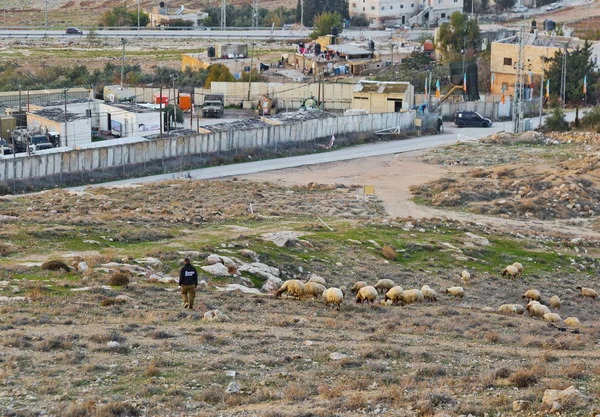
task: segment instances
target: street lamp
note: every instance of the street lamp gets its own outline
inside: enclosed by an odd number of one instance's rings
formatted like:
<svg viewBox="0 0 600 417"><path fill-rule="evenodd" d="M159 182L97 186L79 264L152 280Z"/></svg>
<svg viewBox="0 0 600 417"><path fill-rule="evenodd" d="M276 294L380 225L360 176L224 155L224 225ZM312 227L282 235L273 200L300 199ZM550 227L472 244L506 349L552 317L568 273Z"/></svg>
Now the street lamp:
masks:
<svg viewBox="0 0 600 417"><path fill-rule="evenodd" d="M178 77L174 74L171 74L170 77L172 79L173 91L173 99L174 119L174 123L176 129L177 121L177 102L175 86L175 81L177 78Z"/></svg>
<svg viewBox="0 0 600 417"><path fill-rule="evenodd" d="M126 42L127 42L125 38L121 38L122 46L122 58L121 75L120 84L123 89L124 70L125 52L125 46Z"/></svg>

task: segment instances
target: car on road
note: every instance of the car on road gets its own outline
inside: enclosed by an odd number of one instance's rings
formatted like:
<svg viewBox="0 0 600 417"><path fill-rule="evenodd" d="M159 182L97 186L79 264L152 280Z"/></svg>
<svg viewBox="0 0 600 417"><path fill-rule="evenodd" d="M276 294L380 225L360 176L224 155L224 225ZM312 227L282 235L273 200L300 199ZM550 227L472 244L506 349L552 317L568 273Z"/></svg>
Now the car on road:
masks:
<svg viewBox="0 0 600 417"><path fill-rule="evenodd" d="M458 128L467 127L490 127L493 123L491 119L483 117L479 113L471 111L455 111L454 123Z"/></svg>
<svg viewBox="0 0 600 417"><path fill-rule="evenodd" d="M528 11L528 8L525 6L521 5L517 5L512 8L512 12L517 13L524 13Z"/></svg>
<svg viewBox="0 0 600 417"><path fill-rule="evenodd" d="M545 8L545 11L551 11L559 9L562 7L562 4L555 2L556 3L552 3Z"/></svg>
<svg viewBox="0 0 600 417"><path fill-rule="evenodd" d="M75 27L70 27L66 29L66 35L83 35L83 32L79 29Z"/></svg>

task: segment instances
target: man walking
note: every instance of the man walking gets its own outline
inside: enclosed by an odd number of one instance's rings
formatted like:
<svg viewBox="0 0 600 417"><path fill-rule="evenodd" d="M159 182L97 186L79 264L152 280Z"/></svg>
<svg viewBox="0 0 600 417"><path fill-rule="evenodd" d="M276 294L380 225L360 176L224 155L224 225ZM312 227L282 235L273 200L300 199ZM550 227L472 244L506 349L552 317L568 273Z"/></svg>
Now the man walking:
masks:
<svg viewBox="0 0 600 417"><path fill-rule="evenodd" d="M196 288L198 284L198 275L196 270L194 266L190 262L190 258L185 258L184 262L184 266L180 272L179 284L184 304L184 308L189 308L191 311L193 308Z"/></svg>

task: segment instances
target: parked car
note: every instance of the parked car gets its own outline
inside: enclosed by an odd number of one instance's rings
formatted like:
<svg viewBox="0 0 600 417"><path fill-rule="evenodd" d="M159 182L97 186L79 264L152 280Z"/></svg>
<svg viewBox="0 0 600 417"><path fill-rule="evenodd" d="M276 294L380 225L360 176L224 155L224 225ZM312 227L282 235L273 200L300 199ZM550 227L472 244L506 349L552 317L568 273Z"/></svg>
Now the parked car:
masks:
<svg viewBox="0 0 600 417"><path fill-rule="evenodd" d="M6 140L2 139L0 139L0 155L2 155L2 151L4 155L9 155L13 153L12 151L12 147L8 144Z"/></svg>
<svg viewBox="0 0 600 417"><path fill-rule="evenodd" d="M35 152L39 150L51 149L53 147L51 143L50 143L45 135L37 134L39 135L34 135L30 136L30 151Z"/></svg>
<svg viewBox="0 0 600 417"><path fill-rule="evenodd" d="M70 27L66 29L66 34L69 35L83 35L83 33L82 31L75 27Z"/></svg>
<svg viewBox="0 0 600 417"><path fill-rule="evenodd" d="M560 3L556 2L554 3L552 3L545 8L545 11L551 11L556 10L561 8L562 6Z"/></svg>
<svg viewBox="0 0 600 417"><path fill-rule="evenodd" d="M524 13L528 11L528 9L526 6L520 5L518 5L514 7L513 6L512 11L515 13Z"/></svg>
<svg viewBox="0 0 600 417"><path fill-rule="evenodd" d="M456 111L454 119L454 124L460 128L465 127L490 127L493 123L491 119L483 117L479 113L471 111Z"/></svg>

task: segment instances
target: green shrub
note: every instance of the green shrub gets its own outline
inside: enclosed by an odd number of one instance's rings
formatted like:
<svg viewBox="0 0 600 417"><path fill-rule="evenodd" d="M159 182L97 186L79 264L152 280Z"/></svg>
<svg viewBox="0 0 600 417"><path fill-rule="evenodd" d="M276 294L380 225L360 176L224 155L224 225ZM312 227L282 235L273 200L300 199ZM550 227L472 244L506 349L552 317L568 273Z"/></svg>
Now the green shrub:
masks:
<svg viewBox="0 0 600 417"><path fill-rule="evenodd" d="M581 119L581 126L585 128L590 128L600 126L600 106L596 106L588 111L584 113L583 117Z"/></svg>
<svg viewBox="0 0 600 417"><path fill-rule="evenodd" d="M565 119L564 113L560 107L555 107L551 115L547 116L543 125L542 128L543 131L556 131L563 132L569 130L569 123Z"/></svg>

